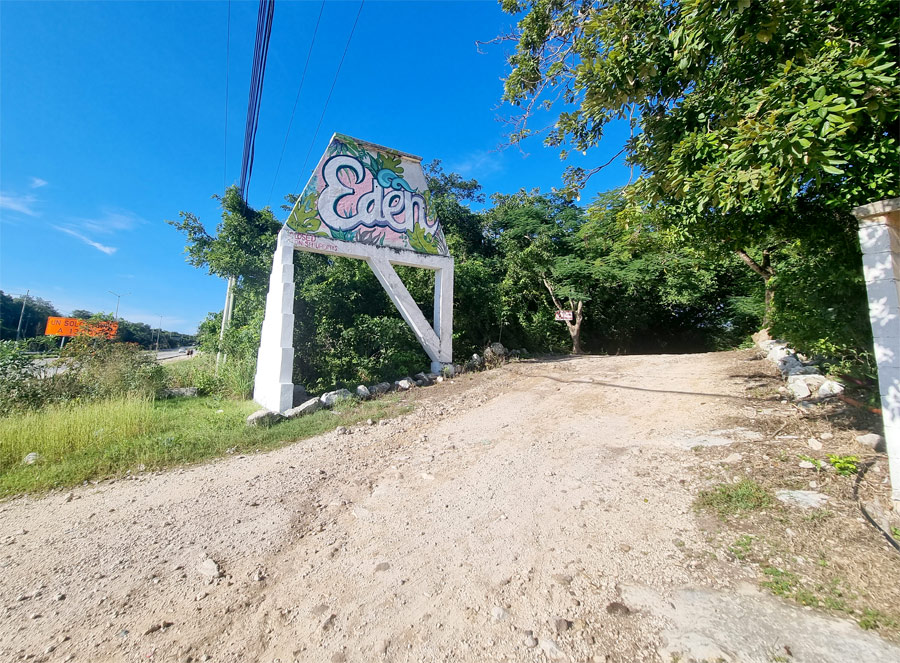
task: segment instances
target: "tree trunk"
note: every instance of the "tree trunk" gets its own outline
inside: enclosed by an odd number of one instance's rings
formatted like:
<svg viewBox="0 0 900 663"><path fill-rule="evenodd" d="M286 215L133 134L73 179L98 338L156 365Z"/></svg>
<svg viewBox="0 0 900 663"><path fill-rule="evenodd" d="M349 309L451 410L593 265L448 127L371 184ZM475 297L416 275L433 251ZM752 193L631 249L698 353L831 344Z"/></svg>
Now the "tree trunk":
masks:
<svg viewBox="0 0 900 663"><path fill-rule="evenodd" d="M572 353L577 355L584 353L581 347L580 338L583 316L583 301L579 301L575 313L575 318L574 322L565 321L573 343Z"/></svg>
<svg viewBox="0 0 900 663"><path fill-rule="evenodd" d="M763 328L768 328L771 322L775 291L775 285L772 280L775 275L775 271L771 264L770 251L767 249L762 252L763 259L761 264L756 261L743 250L737 250L736 253L763 281L765 289L764 300L765 304L763 322L762 321Z"/></svg>
<svg viewBox="0 0 900 663"><path fill-rule="evenodd" d="M579 300L575 312L575 317L574 321L565 321L566 326L572 340L573 345L572 354L583 354L580 341L580 337L583 318L583 300ZM557 310L565 310L556 295L548 279L544 278L543 282L550 295L554 305L556 306ZM569 303L570 308L567 310L572 310L573 303L571 299Z"/></svg>
<svg viewBox="0 0 900 663"><path fill-rule="evenodd" d="M775 291L774 290L774 285L771 278L765 280L765 303L763 323L763 328L768 328L771 322L771 318L773 310L773 303Z"/></svg>

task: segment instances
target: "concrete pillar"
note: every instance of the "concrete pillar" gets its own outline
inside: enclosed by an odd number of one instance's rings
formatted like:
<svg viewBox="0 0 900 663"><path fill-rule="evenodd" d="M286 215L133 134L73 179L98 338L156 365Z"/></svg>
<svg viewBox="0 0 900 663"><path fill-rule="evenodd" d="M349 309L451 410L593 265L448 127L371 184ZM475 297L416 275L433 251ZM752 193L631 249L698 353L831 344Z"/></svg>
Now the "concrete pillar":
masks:
<svg viewBox="0 0 900 663"><path fill-rule="evenodd" d="M279 233L268 290L264 322L262 328L254 388L254 400L269 410L282 413L293 406L293 388L292 375L293 365L294 291L293 268L294 248L289 232L283 228Z"/></svg>
<svg viewBox="0 0 900 663"><path fill-rule="evenodd" d="M452 354L444 352L444 345L448 342L452 343L452 260L448 266L437 270L437 282L443 284L444 300L449 295L450 309L447 313L444 308L440 308L442 318L435 318L434 326L430 327L418 306L393 268L384 252L376 248L366 260L377 278L431 360L431 369L436 372L440 371L441 366L452 361ZM449 269L450 284L442 283L441 276ZM435 313L438 314L440 293L436 292ZM437 336L446 330L446 335Z"/></svg>
<svg viewBox="0 0 900 663"><path fill-rule="evenodd" d="M433 328L439 339L439 356L437 361L433 360L431 364L431 371L439 374L443 366L452 363L453 298L454 268L453 260L449 260L445 266L435 271L434 303L433 314Z"/></svg>
<svg viewBox="0 0 900 663"><path fill-rule="evenodd" d="M859 235L863 256L863 265L868 297L870 321L872 328L887 451L889 458L892 497L896 508L900 508L900 198L876 202L852 210L859 221Z"/></svg>

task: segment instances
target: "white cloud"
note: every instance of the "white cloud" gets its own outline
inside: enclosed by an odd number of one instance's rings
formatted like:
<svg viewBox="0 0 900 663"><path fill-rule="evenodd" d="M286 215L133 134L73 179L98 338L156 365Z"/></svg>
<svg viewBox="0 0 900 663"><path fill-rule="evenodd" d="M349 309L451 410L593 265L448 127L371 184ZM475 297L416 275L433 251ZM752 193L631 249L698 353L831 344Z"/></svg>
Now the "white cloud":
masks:
<svg viewBox="0 0 900 663"><path fill-rule="evenodd" d="M472 152L456 162L451 162L448 166L449 172L456 172L463 176L467 176L483 177L503 170L504 166L503 161L503 155L497 150L482 150L480 151Z"/></svg>
<svg viewBox="0 0 900 663"><path fill-rule="evenodd" d="M18 195L14 194L0 193L0 209L5 209L35 217L40 215L34 208L35 203L37 203L37 199L33 196L29 195Z"/></svg>
<svg viewBox="0 0 900 663"><path fill-rule="evenodd" d="M86 230L97 233L106 234L122 231L127 231L145 223L145 220L132 212L125 210L120 210L104 209L99 217L91 218L81 218L72 220Z"/></svg>
<svg viewBox="0 0 900 663"><path fill-rule="evenodd" d="M37 177L31 177L31 185L30 183L31 188L40 188L47 185L48 183L47 181Z"/></svg>
<svg viewBox="0 0 900 663"><path fill-rule="evenodd" d="M117 251L117 247L107 246L92 240L84 235L72 229L59 226L52 226L56 229L79 239L87 244L108 255L111 255Z"/></svg>

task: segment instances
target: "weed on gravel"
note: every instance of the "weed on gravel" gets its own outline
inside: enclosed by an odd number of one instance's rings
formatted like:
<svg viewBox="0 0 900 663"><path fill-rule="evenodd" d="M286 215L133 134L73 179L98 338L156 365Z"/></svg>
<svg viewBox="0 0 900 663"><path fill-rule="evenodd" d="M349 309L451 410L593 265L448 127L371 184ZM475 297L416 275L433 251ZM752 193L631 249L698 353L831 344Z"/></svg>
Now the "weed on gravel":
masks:
<svg viewBox="0 0 900 663"><path fill-rule="evenodd" d="M765 508L773 504L773 499L770 493L752 479L743 479L733 484L724 483L717 485L711 490L701 492L697 500L698 506L713 509L721 518L746 512Z"/></svg>
<svg viewBox="0 0 900 663"><path fill-rule="evenodd" d="M334 408L283 422L269 428L246 426L245 419L259 406L250 401L236 401L214 397L156 400L133 398L49 407L39 411L0 418L0 497L64 487L145 470L159 469L201 461L228 453L267 449L370 419L374 421L394 416L410 409L394 396L367 402L349 401ZM37 462L25 465L24 458L31 453L39 454Z"/></svg>

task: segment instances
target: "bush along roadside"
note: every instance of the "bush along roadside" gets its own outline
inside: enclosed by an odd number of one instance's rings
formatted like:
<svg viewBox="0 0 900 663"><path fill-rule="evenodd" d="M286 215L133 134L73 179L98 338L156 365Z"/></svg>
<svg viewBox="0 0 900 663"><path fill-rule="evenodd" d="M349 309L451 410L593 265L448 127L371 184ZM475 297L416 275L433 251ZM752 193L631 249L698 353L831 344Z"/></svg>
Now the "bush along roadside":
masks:
<svg viewBox="0 0 900 663"><path fill-rule="evenodd" d="M393 382L383 382L371 385L358 385L353 392L345 388L327 392L319 396L310 398L301 386L295 384L293 407L282 413L274 412L264 408L254 412L247 417L247 426L269 426L284 420L292 419L311 414L321 409L331 408L341 402L356 399L364 401L395 391L407 391L416 387L426 387L441 382L450 377L470 372L495 368L513 359L520 357L525 352L517 350L510 351L497 341L484 349L483 355L475 354L464 364L455 364L446 366L441 374L420 372L412 376L404 376Z"/></svg>
<svg viewBox="0 0 900 663"><path fill-rule="evenodd" d="M115 342L104 339L81 336L75 338L61 351L59 359L51 364L27 355L24 342L0 341L0 417L39 409L52 405L123 398L154 398L166 387L167 379L165 370L145 351L136 344Z"/></svg>

